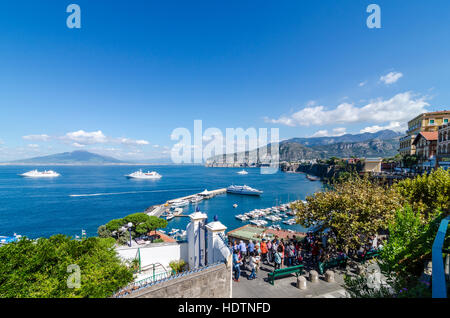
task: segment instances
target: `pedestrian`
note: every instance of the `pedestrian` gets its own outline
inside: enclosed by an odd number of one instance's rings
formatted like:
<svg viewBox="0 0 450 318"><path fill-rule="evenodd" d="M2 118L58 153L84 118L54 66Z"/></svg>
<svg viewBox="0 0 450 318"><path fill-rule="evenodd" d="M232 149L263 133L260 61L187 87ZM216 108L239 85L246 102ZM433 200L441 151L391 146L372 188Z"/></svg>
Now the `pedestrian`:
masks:
<svg viewBox="0 0 450 318"><path fill-rule="evenodd" d="M281 268L282 260L281 254L283 249L282 248L281 246L278 246L277 250L274 254L274 270L279 269Z"/></svg>
<svg viewBox="0 0 450 318"><path fill-rule="evenodd" d="M241 240L239 245L240 253L241 251L242 263L245 267L246 266L246 262L247 250L246 244Z"/></svg>
<svg viewBox="0 0 450 318"><path fill-rule="evenodd" d="M319 247L317 241L315 244L314 242L312 248L311 252L313 263L316 264L318 263L319 253Z"/></svg>
<svg viewBox="0 0 450 318"><path fill-rule="evenodd" d="M268 248L268 246L264 238L263 238L260 246L261 252L261 259L263 263L267 264Z"/></svg>
<svg viewBox="0 0 450 318"><path fill-rule="evenodd" d="M234 281L239 282L240 272L240 266L242 261L241 260L239 257L238 250L235 249L233 252L233 266L235 277L234 276Z"/></svg>
<svg viewBox="0 0 450 318"><path fill-rule="evenodd" d="M281 253L281 257L282 259L281 264L281 268L283 268L285 264L285 248L283 239L281 239L281 241L279 245L279 248L280 246L282 250Z"/></svg>
<svg viewBox="0 0 450 318"><path fill-rule="evenodd" d="M255 272L258 273L259 271L260 266L261 262L261 253L257 251L255 253L255 258L257 262L256 263L256 267Z"/></svg>
<svg viewBox="0 0 450 318"><path fill-rule="evenodd" d="M253 253L252 251L249 255L250 260L249 265L251 270L251 274L248 277L249 280L255 279L256 277L256 268L258 261L255 257L254 251Z"/></svg>
<svg viewBox="0 0 450 318"><path fill-rule="evenodd" d="M272 261L272 243L269 239L266 245L267 247L267 260L270 264Z"/></svg>
<svg viewBox="0 0 450 318"><path fill-rule="evenodd" d="M238 246L237 241L234 241L233 244L233 251L239 251L239 244Z"/></svg>
<svg viewBox="0 0 450 318"><path fill-rule="evenodd" d="M289 245L288 256L288 266L292 266L294 265L295 255L296 254L295 251L296 251L295 248L294 243L291 241Z"/></svg>
<svg viewBox="0 0 450 318"><path fill-rule="evenodd" d="M250 240L248 246L248 254L254 252L255 250L255 245L252 240Z"/></svg>

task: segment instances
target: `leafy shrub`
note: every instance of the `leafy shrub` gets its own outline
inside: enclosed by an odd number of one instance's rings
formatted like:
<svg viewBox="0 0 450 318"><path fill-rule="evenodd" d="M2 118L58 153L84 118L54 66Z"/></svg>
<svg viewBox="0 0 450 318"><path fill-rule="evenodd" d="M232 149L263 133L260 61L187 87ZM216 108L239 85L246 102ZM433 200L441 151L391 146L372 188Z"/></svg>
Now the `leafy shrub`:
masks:
<svg viewBox="0 0 450 318"><path fill-rule="evenodd" d="M116 291L133 280L132 271L121 262L114 249L114 239L109 239L93 237L81 240L74 240L67 236L59 234L48 238L41 238L35 241L26 238L0 247L0 297L52 298L81 297L109 297ZM67 281L73 274L67 271L70 264L77 264L80 269L80 288L68 288Z"/></svg>

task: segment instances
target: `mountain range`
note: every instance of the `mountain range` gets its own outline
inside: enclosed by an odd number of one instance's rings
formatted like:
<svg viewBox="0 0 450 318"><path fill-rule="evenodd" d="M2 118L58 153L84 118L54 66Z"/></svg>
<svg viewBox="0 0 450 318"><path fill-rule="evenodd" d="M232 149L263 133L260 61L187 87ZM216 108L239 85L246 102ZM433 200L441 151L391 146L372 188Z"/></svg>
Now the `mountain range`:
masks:
<svg viewBox="0 0 450 318"><path fill-rule="evenodd" d="M326 159L334 156L344 158L353 157L389 157L394 156L398 153L399 139L402 134L391 130L384 130L374 133L346 134L341 136L329 137L293 138L279 142L279 147L280 161L293 161L317 159ZM253 150L244 154L245 157L257 158L257 155L264 146L258 149ZM222 154L208 159L208 162L221 162L225 158ZM235 154L236 158L243 153Z"/></svg>
<svg viewBox="0 0 450 318"><path fill-rule="evenodd" d="M124 163L123 161L107 156L97 154L82 150L67 152L44 156L30 158L28 159L17 160L10 163L23 164L117 164Z"/></svg>
<svg viewBox="0 0 450 318"><path fill-rule="evenodd" d="M396 155L399 141L401 134L390 130L384 130L376 133L346 134L341 136L331 137L293 138L287 140L281 141L279 145L280 161L292 161L318 159L325 159L333 156L338 157L388 157ZM97 165L108 164L168 164L172 163L170 158L152 159L146 160L124 161L108 156L93 153L81 150L37 157L9 162L9 164L89 164ZM260 149L256 149L245 153L245 157L252 156L256 156ZM208 161L213 161L220 162L224 155L220 155L208 159Z"/></svg>

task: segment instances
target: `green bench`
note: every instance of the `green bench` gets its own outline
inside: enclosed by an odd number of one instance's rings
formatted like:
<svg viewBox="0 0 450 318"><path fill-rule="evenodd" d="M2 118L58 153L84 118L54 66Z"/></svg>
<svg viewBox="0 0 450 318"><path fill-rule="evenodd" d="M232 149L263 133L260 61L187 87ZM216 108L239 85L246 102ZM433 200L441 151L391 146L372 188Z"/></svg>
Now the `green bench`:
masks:
<svg viewBox="0 0 450 318"><path fill-rule="evenodd" d="M367 252L364 256L360 257L359 261L364 264L368 259L370 259L378 257L380 253L378 252L380 251L369 251L371 252Z"/></svg>
<svg viewBox="0 0 450 318"><path fill-rule="evenodd" d="M268 273L268 281L273 285L274 285L274 281L276 277L279 277L289 275L293 273L295 273L297 277L298 276L302 274L304 265L295 265L297 266L293 266L274 270L273 272Z"/></svg>
<svg viewBox="0 0 450 318"><path fill-rule="evenodd" d="M346 266L348 257L346 256L342 257L344 258L334 258L329 260L325 262L319 262L318 268L319 270L319 274L321 275L325 274L324 273L327 269L336 267L341 266Z"/></svg>

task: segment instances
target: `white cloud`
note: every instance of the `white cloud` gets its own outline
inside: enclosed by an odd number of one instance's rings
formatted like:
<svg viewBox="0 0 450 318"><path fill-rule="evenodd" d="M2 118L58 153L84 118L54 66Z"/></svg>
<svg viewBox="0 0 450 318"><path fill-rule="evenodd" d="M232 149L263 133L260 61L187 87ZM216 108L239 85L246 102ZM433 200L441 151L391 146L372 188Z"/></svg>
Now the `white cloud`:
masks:
<svg viewBox="0 0 450 318"><path fill-rule="evenodd" d="M45 134L39 134L37 135L30 135L22 136L23 139L33 141L48 141L50 138L50 136Z"/></svg>
<svg viewBox="0 0 450 318"><path fill-rule="evenodd" d="M404 131L407 129L407 125L406 122L400 123L402 122L394 121L392 123L391 121L388 125L382 126L377 125L366 127L365 128L360 130L360 133L366 133L364 132L374 133L379 131L389 129L389 130L400 131L398 132Z"/></svg>
<svg viewBox="0 0 450 318"><path fill-rule="evenodd" d="M278 119L270 119L266 118L267 122L292 126L330 125L340 123L359 123L363 122L382 123L393 121L405 122L415 116L419 113L426 112L425 108L430 105L426 101L426 97L415 95L409 91L404 93L400 93L387 100L380 99L374 100L367 104L361 107L357 107L353 104L347 103L342 103L333 109L328 109L324 106L306 107L295 113L289 116L283 116Z"/></svg>
<svg viewBox="0 0 450 318"><path fill-rule="evenodd" d="M328 132L328 130L320 130L318 131L309 137L332 137L341 136L345 134L346 132L346 128L344 127L333 128L332 132Z"/></svg>
<svg viewBox="0 0 450 318"><path fill-rule="evenodd" d="M157 144L153 145L154 148L158 148L161 147Z"/></svg>
<svg viewBox="0 0 450 318"><path fill-rule="evenodd" d="M317 104L318 103L314 100L311 100L307 102L306 105L306 106L311 107Z"/></svg>
<svg viewBox="0 0 450 318"><path fill-rule="evenodd" d="M66 133L64 136L60 137L61 140L69 142L76 147L82 147L87 145L102 144L119 144L131 146L138 146L147 145L150 143L145 140L136 140L128 138L123 137L119 138L114 138L108 137L100 130L91 132L87 132L83 130L80 130L72 132Z"/></svg>
<svg viewBox="0 0 450 318"><path fill-rule="evenodd" d="M107 142L107 137L103 134L101 130L96 131L92 132L86 132L83 130L78 130L78 131L66 133L66 135L62 137L61 138L61 139L66 140L80 144L85 145L101 143L103 143Z"/></svg>
<svg viewBox="0 0 450 318"><path fill-rule="evenodd" d="M127 138L118 138L117 141L122 144L127 145L148 145L149 143L148 141L144 140L135 140Z"/></svg>
<svg viewBox="0 0 450 318"><path fill-rule="evenodd" d="M404 75L400 72L391 72L385 75L380 77L380 81L381 81L388 85L396 82Z"/></svg>
<svg viewBox="0 0 450 318"><path fill-rule="evenodd" d="M364 82L360 82L359 85L358 83L359 87L362 87L366 85L367 83L367 81L362 81Z"/></svg>
<svg viewBox="0 0 450 318"><path fill-rule="evenodd" d="M28 144L28 147L31 148L35 149L39 148L39 145L35 144Z"/></svg>

